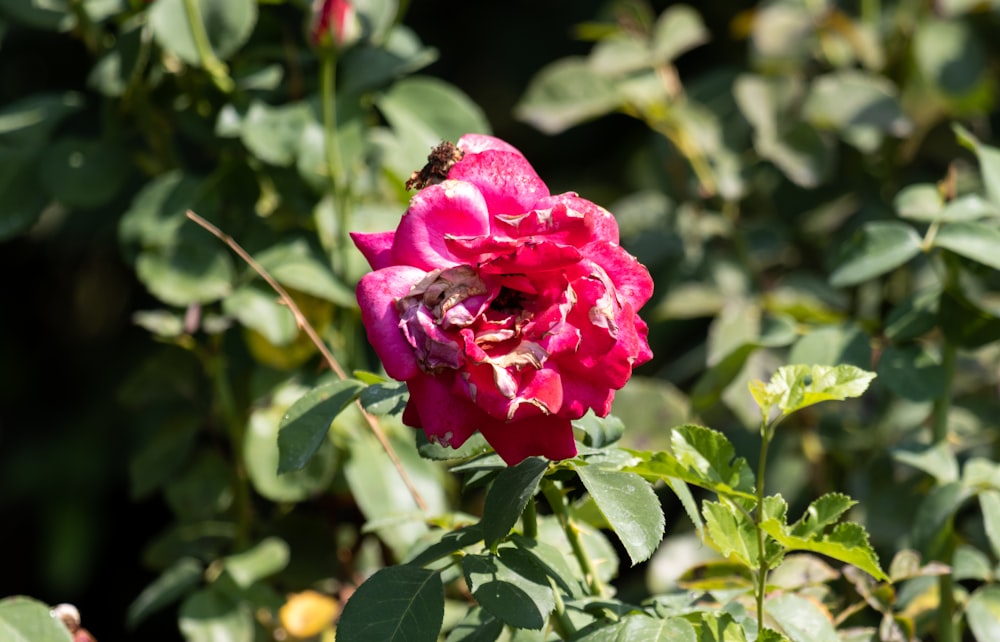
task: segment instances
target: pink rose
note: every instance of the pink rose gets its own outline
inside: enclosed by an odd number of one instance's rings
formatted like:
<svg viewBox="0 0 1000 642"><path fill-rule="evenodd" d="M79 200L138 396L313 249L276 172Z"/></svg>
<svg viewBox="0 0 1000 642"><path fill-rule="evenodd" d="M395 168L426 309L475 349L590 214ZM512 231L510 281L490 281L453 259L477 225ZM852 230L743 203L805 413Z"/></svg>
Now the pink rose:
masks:
<svg viewBox="0 0 1000 642"><path fill-rule="evenodd" d="M314 46L320 46L331 40L336 47L345 47L357 41L361 34L361 24L353 4L350 0L314 0L312 11L312 23L310 29L310 40Z"/></svg>
<svg viewBox="0 0 1000 642"><path fill-rule="evenodd" d="M571 192L553 196L522 154L508 143L490 136L466 134L455 148L443 144L432 155L432 163L412 179L420 187L395 231L370 234L355 233L351 236L374 270L360 281L357 293L368 337L390 376L406 382L411 396L403 414L405 424L423 429L430 440L456 448L478 429L501 457L511 466L534 454L560 460L577 454L571 423L592 408L600 417L609 414L615 391L626 383L635 367L653 357L647 342L648 327L635 313L651 297L653 284L647 269L618 245L618 227L611 213Z"/></svg>

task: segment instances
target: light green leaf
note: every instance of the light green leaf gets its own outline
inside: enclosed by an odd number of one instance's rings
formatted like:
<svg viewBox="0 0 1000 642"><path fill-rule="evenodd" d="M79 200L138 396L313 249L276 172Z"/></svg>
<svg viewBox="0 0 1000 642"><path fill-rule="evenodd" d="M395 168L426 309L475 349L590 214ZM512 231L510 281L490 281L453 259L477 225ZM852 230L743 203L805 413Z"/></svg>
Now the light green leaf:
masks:
<svg viewBox="0 0 1000 642"><path fill-rule="evenodd" d="M891 222L871 222L866 224L854 235L839 265L830 276L830 284L836 287L845 287L859 284L886 273L906 263L921 252L921 238L911 226L903 223Z"/></svg>
<svg viewBox="0 0 1000 642"><path fill-rule="evenodd" d="M508 625L516 628L541 629L555 606L555 599L546 576L532 560L530 555L515 548L504 547L500 549L499 555L467 555L462 560L462 567L467 582L475 598L484 609Z"/></svg>
<svg viewBox="0 0 1000 642"><path fill-rule="evenodd" d="M988 539L995 556L1000 554L1000 491L991 489L980 491L978 495L979 502L983 517L983 525Z"/></svg>
<svg viewBox="0 0 1000 642"><path fill-rule="evenodd" d="M278 346L286 346L294 340L298 333L298 327L293 315L286 305L281 304L273 290L249 285L237 289L222 301L222 308L224 313L235 318L243 325L260 333L272 344Z"/></svg>
<svg viewBox="0 0 1000 642"><path fill-rule="evenodd" d="M891 451L894 459L923 471L934 477L936 481L943 484L959 480L959 465L956 457L948 443L943 441L915 449L905 449L901 448Z"/></svg>
<svg viewBox="0 0 1000 642"><path fill-rule="evenodd" d="M241 139L253 156L269 164L280 166L289 166L295 162L303 130L315 119L309 105L305 102L291 103L274 107L255 99L250 105L242 122L240 130Z"/></svg>
<svg viewBox="0 0 1000 642"><path fill-rule="evenodd" d="M50 614L50 607L29 597L15 596L0 600L0 639L11 642L71 642L72 638L65 626Z"/></svg>
<svg viewBox="0 0 1000 642"><path fill-rule="evenodd" d="M811 502L802 517L791 528L791 534L798 537L811 537L819 534L828 527L834 524L849 508L858 503L842 493L828 493Z"/></svg>
<svg viewBox="0 0 1000 642"><path fill-rule="evenodd" d="M870 73L853 70L841 70L819 76L815 79L803 106L803 116L816 127L842 130L858 127L866 127L896 136L906 135L912 127L898 101L895 88L887 78Z"/></svg>
<svg viewBox="0 0 1000 642"><path fill-rule="evenodd" d="M771 597L765 603L766 612L779 626L791 642L842 642L828 613L821 609L815 602L793 593L782 593Z"/></svg>
<svg viewBox="0 0 1000 642"><path fill-rule="evenodd" d="M127 623L130 628L135 627L149 616L175 601L202 581L204 568L201 562L193 558L187 557L182 557L175 562L141 592L129 606L126 616Z"/></svg>
<svg viewBox="0 0 1000 642"><path fill-rule="evenodd" d="M191 594L180 606L178 625L185 639L190 642L254 642L254 619L248 604L237 602L227 594L211 586Z"/></svg>
<svg viewBox="0 0 1000 642"><path fill-rule="evenodd" d="M364 582L345 605L338 624L337 638L359 642L435 642L438 638L444 614L444 593L440 575L436 572L407 565L399 565L382 568Z"/></svg>
<svg viewBox="0 0 1000 642"><path fill-rule="evenodd" d="M583 433L582 441L586 445L593 448L601 448L615 443L625 434L625 424L616 416L599 417L591 411L572 423L573 427ZM635 428L630 425L630 429Z"/></svg>
<svg viewBox="0 0 1000 642"><path fill-rule="evenodd" d="M696 614L698 619L695 625L698 632L698 642L747 642L748 638L745 630L734 618L730 613L720 610L715 612L703 611ZM759 642L775 642L763 635L758 638Z"/></svg>
<svg viewBox="0 0 1000 642"><path fill-rule="evenodd" d="M987 196L994 206L1000 207L1000 149L982 143L966 129L955 122L952 126L959 143L976 154L979 163L982 176L982 180Z"/></svg>
<svg viewBox="0 0 1000 642"><path fill-rule="evenodd" d="M992 583L979 588L970 596L965 609L966 620L976 640L983 642L1000 639L1000 586Z"/></svg>
<svg viewBox="0 0 1000 642"><path fill-rule="evenodd" d="M958 197L946 204L938 219L943 222L952 222L974 220L990 217L997 217L1000 213L998 206L977 194L967 194Z"/></svg>
<svg viewBox="0 0 1000 642"><path fill-rule="evenodd" d="M577 642L700 642L694 627L689 621L681 617L655 618L646 615L635 614L626 616L610 625L597 628L580 637L572 638Z"/></svg>
<svg viewBox="0 0 1000 642"><path fill-rule="evenodd" d="M708 41L710 35L699 14L689 6L681 4L672 6L661 14L654 25L652 39L653 63L669 63L682 54Z"/></svg>
<svg viewBox="0 0 1000 642"><path fill-rule="evenodd" d="M634 565L649 558L662 540L665 526L665 519L658 499L651 486L642 477L635 473L602 469L596 466L582 465L575 466L575 470L603 516L621 541Z"/></svg>
<svg viewBox="0 0 1000 642"><path fill-rule="evenodd" d="M792 363L834 366L840 364L849 364L861 367L871 364L871 342L869 334L854 322L835 325L825 325L812 328L793 345L788 357L788 362Z"/></svg>
<svg viewBox="0 0 1000 642"><path fill-rule="evenodd" d="M706 528L710 542L722 555L747 567L755 568L759 556L756 531L753 523L747 514L728 503L705 501L702 506Z"/></svg>
<svg viewBox="0 0 1000 642"><path fill-rule="evenodd" d="M543 68L531 81L521 100L513 109L517 118L530 124L547 134L556 134L584 121L613 112L621 105L621 99L613 82L593 72L585 58L572 57L559 60Z"/></svg>
<svg viewBox="0 0 1000 642"><path fill-rule="evenodd" d="M1000 225L995 221L962 221L947 224L942 226L934 238L934 246L944 248L984 265L1000 270Z"/></svg>
<svg viewBox="0 0 1000 642"><path fill-rule="evenodd" d="M929 222L939 218L944 207L944 200L937 185L930 183L917 183L904 188L895 196L894 203L895 210L901 217L921 221Z"/></svg>
<svg viewBox="0 0 1000 642"><path fill-rule="evenodd" d="M500 471L487 494L484 502L482 522L485 542L488 547L495 550L501 541L506 538L516 523L527 504L537 491L538 485L548 467L548 461L540 457L529 457L515 466Z"/></svg>
<svg viewBox="0 0 1000 642"><path fill-rule="evenodd" d="M257 4L252 0L228 0L222 3L211 0L197 0L196 5L211 48L219 58L225 59L238 50L250 36L257 20ZM190 65L200 66L203 62L196 46L184 0L157 0L149 11L149 21L154 37L163 48L174 54Z"/></svg>
<svg viewBox="0 0 1000 642"><path fill-rule="evenodd" d="M247 550L236 554L227 556L221 560L223 566L238 586L246 588L255 582L279 572L287 566L290 556L289 546L284 540L272 536L263 539Z"/></svg>
<svg viewBox="0 0 1000 642"><path fill-rule="evenodd" d="M315 296L347 308L357 308L357 303L353 290L344 284L334 273L325 259L303 238L290 237L258 253L255 257L259 264L284 286Z"/></svg>
<svg viewBox="0 0 1000 642"><path fill-rule="evenodd" d="M829 366L817 365L792 365L779 368L767 385L760 381L751 382L750 387L751 393L766 415L775 406L785 415L820 402L830 400L841 400L859 396L865 392L876 374L850 365Z"/></svg>
<svg viewBox="0 0 1000 642"><path fill-rule="evenodd" d="M284 415L281 421L277 439L279 454L279 461L277 469L279 474L303 469L325 441L327 432L335 418L350 404L355 400L364 387L359 381L349 379L322 385L312 390L293 404Z"/></svg>
<svg viewBox="0 0 1000 642"><path fill-rule="evenodd" d="M868 536L863 527L852 522L839 523L831 532L818 536L814 534L807 537L801 537L790 534L787 528L777 520L770 519L761 523L761 528L788 551L801 550L819 553L857 567L881 581L890 579L880 567L878 558L868 541Z"/></svg>
<svg viewBox="0 0 1000 642"><path fill-rule="evenodd" d="M735 449L722 433L701 426L685 425L672 429L673 453L628 451L638 458L639 462L624 469L650 479L676 478L693 485L708 489L722 496L739 497L751 500L755 499L753 492L754 481L752 472L744 459L735 457Z"/></svg>

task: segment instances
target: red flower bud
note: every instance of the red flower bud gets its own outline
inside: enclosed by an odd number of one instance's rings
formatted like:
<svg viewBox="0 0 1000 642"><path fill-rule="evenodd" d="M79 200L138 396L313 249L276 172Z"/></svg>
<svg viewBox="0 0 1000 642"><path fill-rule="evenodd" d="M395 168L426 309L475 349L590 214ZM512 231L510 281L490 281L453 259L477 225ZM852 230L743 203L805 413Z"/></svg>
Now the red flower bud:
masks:
<svg viewBox="0 0 1000 642"><path fill-rule="evenodd" d="M331 43L338 48L344 48L356 42L361 37L361 24L353 4L350 0L315 0L313 4L312 24L310 31L310 41L315 46L325 46Z"/></svg>

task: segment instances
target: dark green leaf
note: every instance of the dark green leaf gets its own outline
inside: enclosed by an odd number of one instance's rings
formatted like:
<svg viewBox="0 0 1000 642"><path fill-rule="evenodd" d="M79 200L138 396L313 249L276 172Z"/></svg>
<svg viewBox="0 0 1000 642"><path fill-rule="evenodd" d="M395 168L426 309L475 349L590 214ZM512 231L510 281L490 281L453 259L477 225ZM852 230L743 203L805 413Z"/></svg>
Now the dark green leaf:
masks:
<svg viewBox="0 0 1000 642"><path fill-rule="evenodd" d="M665 526L664 516L658 499L648 482L636 473L602 469L596 466L581 465L574 468L602 514L621 541L634 565L649 558L662 540Z"/></svg>
<svg viewBox="0 0 1000 642"><path fill-rule="evenodd" d="M444 614L444 594L440 576L435 572L407 565L384 567L366 580L352 596L345 606L339 621L337 635L347 640L362 642L435 642L438 638Z"/></svg>
<svg viewBox="0 0 1000 642"><path fill-rule="evenodd" d="M53 198L69 207L95 208L105 204L115 197L129 177L129 161L120 147L107 141L68 137L61 139L44 149L39 162L40 178L43 185Z"/></svg>
<svg viewBox="0 0 1000 642"><path fill-rule="evenodd" d="M961 97L972 93L985 78L988 69L986 52L976 32L966 20L941 20L928 17L918 23L913 39L913 52L915 61L924 77L939 91L950 96Z"/></svg>
<svg viewBox="0 0 1000 642"><path fill-rule="evenodd" d="M936 324L938 316L938 299L941 293L935 288L917 291L904 299L890 311L886 318L884 329L886 336L896 342L911 340L921 336L932 330Z"/></svg>
<svg viewBox="0 0 1000 642"><path fill-rule="evenodd" d="M284 415L279 428L278 437L279 460L277 469L279 474L303 469L325 440L327 433L334 419L350 404L357 398L364 386L361 382L349 379L320 386L312 390L293 404Z"/></svg>
<svg viewBox="0 0 1000 642"><path fill-rule="evenodd" d="M0 639L16 642L71 642L72 638L65 626L52 615L48 606L32 598L21 596L14 596L0 600Z"/></svg>
<svg viewBox="0 0 1000 642"><path fill-rule="evenodd" d="M796 185L809 188L818 186L827 179L835 165L837 155L836 140L828 135L824 136L814 127L808 123L799 121L772 137L758 136L755 140L754 147L761 157L771 161Z"/></svg>
<svg viewBox="0 0 1000 642"><path fill-rule="evenodd" d="M962 221L942 225L934 239L934 246L944 248L962 256L987 266L1000 270L1000 225L995 221Z"/></svg>
<svg viewBox="0 0 1000 642"><path fill-rule="evenodd" d="M365 410L374 415L379 416L391 414L399 414L407 403L408 395L406 384L402 382L387 382L370 385L361 391L359 399Z"/></svg>
<svg viewBox="0 0 1000 642"><path fill-rule="evenodd" d="M175 562L141 592L129 606L126 617L127 624L131 628L136 626L149 616L175 601L201 582L204 570L203 565L196 559L185 557Z"/></svg>
<svg viewBox="0 0 1000 642"><path fill-rule="evenodd" d="M411 558L406 561L415 566L423 566L441 558L473 545L483 540L483 531L481 523L459 528L444 533L439 541L428 546Z"/></svg>
<svg viewBox="0 0 1000 642"><path fill-rule="evenodd" d="M444 642L496 642L503 630L505 624L478 606L472 606L464 617L451 631Z"/></svg>
<svg viewBox="0 0 1000 642"><path fill-rule="evenodd" d="M753 352L757 350L757 346L753 343L746 343L736 348L708 370L696 381L691 392L691 401L692 409L697 412L704 412L718 403L726 389L740 373Z"/></svg>
<svg viewBox="0 0 1000 642"><path fill-rule="evenodd" d="M914 229L907 224L895 222L872 222L866 224L856 233L839 265L830 276L830 283L836 287L844 287L858 284L886 273L906 263L921 252L921 239Z"/></svg>
<svg viewBox="0 0 1000 642"><path fill-rule="evenodd" d="M482 520L485 544L493 550L511 531L527 504L535 494L539 483L548 467L548 461L540 457L529 457L515 466L500 471L487 494L484 504Z"/></svg>
<svg viewBox="0 0 1000 642"><path fill-rule="evenodd" d="M972 301L978 299L981 304L983 299L958 288L947 288L941 293L937 321L945 337L958 347L971 349L978 348L1000 338L1000 319L994 312L986 310Z"/></svg>
<svg viewBox="0 0 1000 642"><path fill-rule="evenodd" d="M885 349L880 357L877 370L881 381L891 390L902 397L914 401L928 401L938 398L944 391L946 384L946 374L938 359L923 347L915 345L900 347L890 346Z"/></svg>
<svg viewBox="0 0 1000 642"><path fill-rule="evenodd" d="M943 548L947 545L953 535L953 519L955 514L970 495L969 491L959 482L952 482L936 486L929 491L916 509L911 530L914 546L927 558L934 558L942 553Z"/></svg>
<svg viewBox="0 0 1000 642"><path fill-rule="evenodd" d="M573 427L583 432L583 444L593 448L602 448L615 443L621 438L625 430L625 424L613 414L606 417L599 417L589 411L585 416L573 422Z"/></svg>
<svg viewBox="0 0 1000 642"><path fill-rule="evenodd" d="M994 206L1000 207L1000 149L982 143L966 129L955 122L952 127L956 134L958 142L975 153L979 162L985 192Z"/></svg>
<svg viewBox="0 0 1000 642"><path fill-rule="evenodd" d="M496 618L513 627L540 630L555 606L554 596L546 576L532 560L529 554L514 548L500 548L500 555L466 555L462 561L464 575L473 595L482 607Z"/></svg>
<svg viewBox="0 0 1000 642"><path fill-rule="evenodd" d="M979 491L978 496L981 511L982 511L984 529L993 551L994 555L1000 554L1000 491L993 489Z"/></svg>

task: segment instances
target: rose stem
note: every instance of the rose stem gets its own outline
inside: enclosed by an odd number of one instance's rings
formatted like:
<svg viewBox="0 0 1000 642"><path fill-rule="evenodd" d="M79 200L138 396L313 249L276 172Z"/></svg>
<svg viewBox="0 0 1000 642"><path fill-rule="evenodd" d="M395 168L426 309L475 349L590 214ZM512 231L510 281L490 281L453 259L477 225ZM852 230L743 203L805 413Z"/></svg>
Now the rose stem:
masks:
<svg viewBox="0 0 1000 642"><path fill-rule="evenodd" d="M593 564L584 547L580 535L580 531L569 515L566 499L561 490L551 480L542 480L541 489L557 518L569 542L575 557L579 563L583 572L591 594L597 597L604 597L604 590Z"/></svg>
<svg viewBox="0 0 1000 642"><path fill-rule="evenodd" d="M287 291L229 235L224 233L217 227L189 209L186 216L222 241L260 276L266 281L292 313L299 328L303 330L320 352L333 372L343 381L347 378L343 369L318 335ZM427 511L427 505L409 476L377 420L362 407L361 402L356 399L355 403L384 450L389 457L418 507L423 511Z"/></svg>

